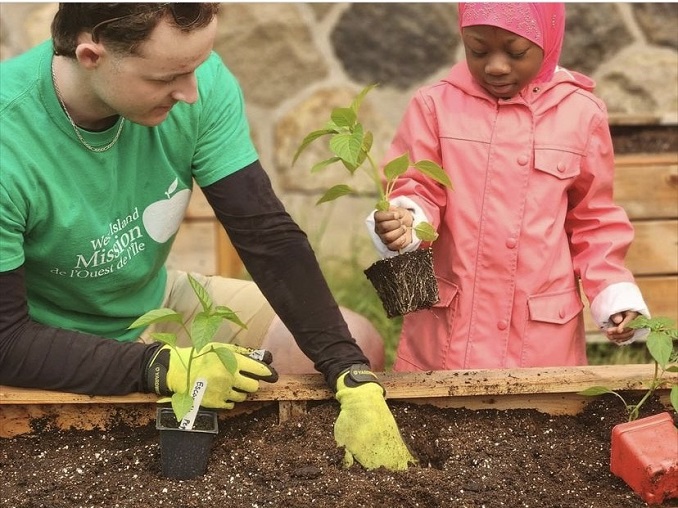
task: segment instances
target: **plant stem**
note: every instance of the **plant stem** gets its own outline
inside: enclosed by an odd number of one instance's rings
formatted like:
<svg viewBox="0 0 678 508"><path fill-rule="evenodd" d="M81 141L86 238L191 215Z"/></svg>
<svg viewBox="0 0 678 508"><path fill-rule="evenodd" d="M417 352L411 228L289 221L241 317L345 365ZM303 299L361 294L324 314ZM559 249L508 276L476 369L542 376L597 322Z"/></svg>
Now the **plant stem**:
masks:
<svg viewBox="0 0 678 508"><path fill-rule="evenodd" d="M633 407L629 414L629 422L637 419L639 415L639 411L641 407L649 398L653 394L657 388L661 383L661 379L662 375L659 374L659 365L655 361L655 370L653 379L648 390L638 403L631 407Z"/></svg>
<svg viewBox="0 0 678 508"><path fill-rule="evenodd" d="M195 348L191 347L188 360L188 364L186 366L187 371L186 386L186 393L189 394L191 389L190 383L191 375L190 377L191 372L191 368L194 356ZM182 323L182 326L188 335L190 338L191 336L190 332L185 323Z"/></svg>
<svg viewBox="0 0 678 508"><path fill-rule="evenodd" d="M622 395L621 395L615 391L611 390L610 390L606 393L610 393L614 395L621 400L625 407L628 408L630 407Z"/></svg>
<svg viewBox="0 0 678 508"><path fill-rule="evenodd" d="M370 153L367 153L366 156L370 164L370 169L369 173L375 184L379 192L380 201L386 199L387 194L384 189L378 169L378 167Z"/></svg>

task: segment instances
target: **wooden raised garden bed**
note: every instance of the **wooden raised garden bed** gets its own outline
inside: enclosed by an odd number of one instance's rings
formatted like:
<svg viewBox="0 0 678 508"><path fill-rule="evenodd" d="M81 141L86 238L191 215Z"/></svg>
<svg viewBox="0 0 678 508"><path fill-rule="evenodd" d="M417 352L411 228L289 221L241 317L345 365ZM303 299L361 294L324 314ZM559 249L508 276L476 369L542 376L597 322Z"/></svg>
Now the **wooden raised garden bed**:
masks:
<svg viewBox="0 0 678 508"><path fill-rule="evenodd" d="M599 384L614 390L636 391L640 394L653 375L653 365L643 365L628 365L512 369L502 370L435 371L412 373L381 373L380 378L387 391L389 401L397 400L419 404L429 404L440 407L462 407L470 409L507 409L532 408L551 415L577 414L593 399L577 394L582 390ZM156 396L149 394L132 394L124 396L92 396L0 386L0 437L10 437L33 432L42 428L81 429L105 429L111 424L145 425L155 418ZM277 383L270 385L263 382L261 389L244 403L237 404L234 410L220 412L227 417L255 410L269 404L277 404L281 421L303 413L308 402L333 399L320 374L305 375L283 375ZM678 382L678 373L667 378L667 385ZM668 405L668 388L658 392Z"/></svg>
<svg viewBox="0 0 678 508"><path fill-rule="evenodd" d="M178 481L161 475L157 429L153 426L157 397L138 393L122 397L95 397L0 386L0 505L16 508L35 506L65 507L114 506L137 508L155 506L232 507L341 508L363 506L486 508L502 506L556 508L575 506L593 508L639 508L647 505L622 479L610 473L610 434L613 426L626 420L623 407L613 396L585 397L576 393L596 384L624 392L626 398L640 397L653 374L653 365L636 365L379 374L404 439L416 454L420 464L398 473L385 470L364 471L360 466L342 467L343 452L336 447L331 431L339 409L320 375L282 376L276 385L263 384L259 392L230 411L219 411L219 429L204 477ZM646 413L662 412L669 406L667 385L678 382L678 374L671 374Z"/></svg>

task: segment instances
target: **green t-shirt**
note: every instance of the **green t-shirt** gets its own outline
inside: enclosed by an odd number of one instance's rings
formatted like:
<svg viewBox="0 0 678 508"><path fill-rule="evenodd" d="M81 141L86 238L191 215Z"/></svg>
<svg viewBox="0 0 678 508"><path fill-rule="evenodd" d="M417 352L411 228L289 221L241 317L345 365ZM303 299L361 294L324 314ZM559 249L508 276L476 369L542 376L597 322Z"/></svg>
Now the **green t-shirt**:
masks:
<svg viewBox="0 0 678 508"><path fill-rule="evenodd" d="M52 45L48 41L21 55L0 64L0 271L8 271L25 264L29 312L32 319L43 324L124 340L134 340L140 330L125 330L135 318L162 303L166 279L165 262L188 204L194 179L199 186L207 186L257 160L257 153L251 141L240 86L215 52L196 72L200 99L194 104L176 103L165 122L152 128L126 122L117 143L108 151L95 153L82 146L57 100L51 77ZM106 131L94 133L80 131L92 146L103 146L112 140L119 127L118 122Z"/></svg>

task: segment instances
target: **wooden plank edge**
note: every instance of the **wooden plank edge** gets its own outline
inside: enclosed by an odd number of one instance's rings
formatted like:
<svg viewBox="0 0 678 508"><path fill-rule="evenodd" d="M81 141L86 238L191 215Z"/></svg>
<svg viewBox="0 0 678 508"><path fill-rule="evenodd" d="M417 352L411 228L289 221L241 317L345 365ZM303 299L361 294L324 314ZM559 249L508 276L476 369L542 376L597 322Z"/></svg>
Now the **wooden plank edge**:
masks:
<svg viewBox="0 0 678 508"><path fill-rule="evenodd" d="M654 367L651 363L626 365L470 370L412 372L383 372L377 374L391 399L402 399L459 396L526 394L542 393L575 393L595 385L602 385L614 390L642 390L654 375ZM152 394L132 394L120 396L91 396L61 392L10 387L0 385L0 406L6 404L85 404L108 403L114 404L137 403L155 403L159 398ZM281 375L279 381L273 384L262 383L258 392L249 396L248 400L257 402L288 400L323 400L333 398L333 393L329 390L320 374ZM665 386L678 383L678 373L667 373L665 377Z"/></svg>
<svg viewBox="0 0 678 508"><path fill-rule="evenodd" d="M387 400L434 405L440 407L462 407L470 409L534 409L554 415L579 413L592 399L576 393L592 386L602 385L610 389L643 392L654 373L653 364L642 365L628 365L490 370L438 371L407 373L379 373L380 379L387 391ZM154 420L158 397L150 394L132 394L125 396L101 397L0 386L0 438L4 438L58 429L106 430L120 425L135 426L148 424ZM231 410L220 410L220 417L227 418L254 411L271 404L277 404L280 421L296 418L305 412L308 401L333 400L333 394L325 385L321 374L307 375L283 375L277 384L263 384L260 390L246 401L238 404ZM678 382L678 374L669 374L658 392L665 406L669 407L669 385Z"/></svg>
<svg viewBox="0 0 678 508"><path fill-rule="evenodd" d="M155 421L157 404L140 402L133 404L47 404L7 404L0 407L0 439L60 430L106 431L121 427L137 427L151 424ZM583 411L594 398L571 393L536 393L538 394L493 395L403 398L390 400L405 403L435 406L441 408L462 408L470 410L507 410L530 409L554 416L575 415ZM252 413L265 407L277 404L279 422L302 418L307 409L307 401L297 400L295 401L276 401L261 402L247 401L237 404L233 410L218 410L220 422L239 415ZM671 406L668 389L661 389L656 392L660 396L660 401L668 410Z"/></svg>
<svg viewBox="0 0 678 508"><path fill-rule="evenodd" d="M595 397L589 397L573 393L539 393L537 394L521 394L517 395L450 397L437 398L399 399L400 402L423 405L427 404L442 408L463 408L473 410L501 410L532 409L555 416L564 415L576 415L583 411L588 404L593 401ZM668 410L671 406L669 389L660 389L655 392L658 396L661 404Z"/></svg>

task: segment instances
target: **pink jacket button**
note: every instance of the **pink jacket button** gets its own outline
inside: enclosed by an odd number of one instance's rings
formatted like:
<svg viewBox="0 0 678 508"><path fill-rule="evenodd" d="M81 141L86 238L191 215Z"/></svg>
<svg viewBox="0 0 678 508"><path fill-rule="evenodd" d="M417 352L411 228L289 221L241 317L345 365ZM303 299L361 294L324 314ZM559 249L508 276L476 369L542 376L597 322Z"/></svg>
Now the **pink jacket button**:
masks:
<svg viewBox="0 0 678 508"><path fill-rule="evenodd" d="M506 247L510 249L513 249L517 244L517 240L514 238L508 238L506 241Z"/></svg>
<svg viewBox="0 0 678 508"><path fill-rule="evenodd" d="M508 325L507 321L503 320L501 322L500 320L497 324L498 329L503 330L505 330L508 326Z"/></svg>
<svg viewBox="0 0 678 508"><path fill-rule="evenodd" d="M557 170L562 173L563 172L566 170L566 166L563 162L559 162L557 165Z"/></svg>
<svg viewBox="0 0 678 508"><path fill-rule="evenodd" d="M520 155L517 160L518 164L522 166L526 165L529 161L529 157L526 155Z"/></svg>

